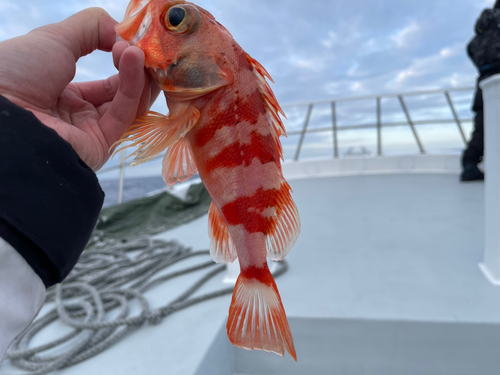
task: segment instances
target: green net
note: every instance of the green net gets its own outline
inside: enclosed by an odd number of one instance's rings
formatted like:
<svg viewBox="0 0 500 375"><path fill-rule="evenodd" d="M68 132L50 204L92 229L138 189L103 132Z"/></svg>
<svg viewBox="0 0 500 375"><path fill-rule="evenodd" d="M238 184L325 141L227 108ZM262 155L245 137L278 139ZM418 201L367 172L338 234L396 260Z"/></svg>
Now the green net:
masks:
<svg viewBox="0 0 500 375"><path fill-rule="evenodd" d="M189 222L207 213L212 199L202 183L200 184L192 184L189 189L185 201L167 192L163 192L156 195L135 200L103 209L88 247L92 247L102 239L126 241L140 237L154 235L168 230Z"/></svg>

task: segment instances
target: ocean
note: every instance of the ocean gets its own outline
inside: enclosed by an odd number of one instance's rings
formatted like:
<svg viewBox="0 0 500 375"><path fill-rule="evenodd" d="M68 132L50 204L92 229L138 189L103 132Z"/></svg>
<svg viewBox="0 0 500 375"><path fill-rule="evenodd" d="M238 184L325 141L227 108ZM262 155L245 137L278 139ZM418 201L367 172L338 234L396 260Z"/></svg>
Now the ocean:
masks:
<svg viewBox="0 0 500 375"><path fill-rule="evenodd" d="M145 195L154 191L166 188L166 185L161 176L154 176L152 177L139 177L135 178L129 177L125 178L124 185L124 202L144 197ZM100 180L100 184L105 194L105 199L103 207L109 207L118 203L118 195L119 179L104 179Z"/></svg>

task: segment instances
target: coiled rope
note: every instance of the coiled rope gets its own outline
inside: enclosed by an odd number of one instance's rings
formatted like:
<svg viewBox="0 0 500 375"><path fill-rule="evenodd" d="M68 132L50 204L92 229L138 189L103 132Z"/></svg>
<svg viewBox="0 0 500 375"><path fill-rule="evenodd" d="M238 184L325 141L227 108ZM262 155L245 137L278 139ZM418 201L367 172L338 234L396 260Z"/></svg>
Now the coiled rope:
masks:
<svg viewBox="0 0 500 375"><path fill-rule="evenodd" d="M193 297L194 293L202 287L205 283L225 269L225 265L217 265L208 258L199 264L168 273L162 272L172 265L194 257L207 257L209 251L193 251L176 242L147 238L143 238L134 241L120 242L113 240L104 240L96 247L85 251L74 269L64 282L55 286L47 291L46 303L55 303L56 307L34 322L28 329L11 347L7 355L12 365L26 371L32 375L42 375L71 366L88 359L102 352L144 324L156 325L169 315L193 305L214 298L232 293L233 287L224 288ZM159 308L151 309L143 293L148 290L175 278L204 269L209 270L186 291L171 302ZM71 332L49 343L31 348L30 344L34 337L57 319L72 328ZM141 310L139 315L129 317L130 304L133 300L140 302ZM282 261L274 274L275 278L287 271L287 263ZM108 312L113 311L119 312L114 319L110 319ZM59 353L40 355L48 351Z"/></svg>

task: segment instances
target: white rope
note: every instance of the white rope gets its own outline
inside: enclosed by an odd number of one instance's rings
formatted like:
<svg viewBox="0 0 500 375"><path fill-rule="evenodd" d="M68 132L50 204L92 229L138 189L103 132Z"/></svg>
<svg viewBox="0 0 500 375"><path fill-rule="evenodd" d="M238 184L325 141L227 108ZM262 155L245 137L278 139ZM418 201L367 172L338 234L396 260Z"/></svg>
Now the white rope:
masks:
<svg viewBox="0 0 500 375"><path fill-rule="evenodd" d="M44 375L73 365L88 359L102 352L145 323L157 325L166 317L182 309L209 299L232 293L233 287L225 288L195 297L191 296L209 280L224 270L226 266L215 264L208 258L209 251L193 251L176 242L153 239L148 237L128 242L102 241L98 247L85 251L74 269L64 282L48 290L46 302L55 302L56 307L45 315L34 322L30 327L10 348L7 357L12 365L26 371L31 375ZM173 301L162 307L152 310L142 293L167 281L205 268L210 270L186 291ZM71 332L53 341L37 347L29 347L33 338L57 319L72 328ZM177 263L192 257L207 257L205 261L190 267L158 276L158 273ZM129 305L133 300L138 301L141 307L140 315L129 316ZM288 265L282 261L275 277L285 272ZM118 311L118 315L111 321L108 314L111 310ZM48 351L57 351L58 355L41 354Z"/></svg>

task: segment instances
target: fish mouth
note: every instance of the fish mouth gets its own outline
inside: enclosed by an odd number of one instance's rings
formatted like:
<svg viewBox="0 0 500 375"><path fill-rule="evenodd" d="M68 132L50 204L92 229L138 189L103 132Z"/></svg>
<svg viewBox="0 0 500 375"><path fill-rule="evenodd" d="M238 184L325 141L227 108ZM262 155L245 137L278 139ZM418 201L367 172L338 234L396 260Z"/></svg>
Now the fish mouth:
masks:
<svg viewBox="0 0 500 375"><path fill-rule="evenodd" d="M179 65L179 62L176 62L166 65L165 64L166 68L158 67L150 67L149 69L152 75L156 77L161 80L168 79L172 80L171 74L170 74L172 70L173 69Z"/></svg>
<svg viewBox="0 0 500 375"><path fill-rule="evenodd" d="M172 79L171 72L178 64L177 62L167 65L165 70L161 67L150 67L148 68L155 81L162 91L173 101L179 101L192 100L201 97L225 85L225 84L206 86L208 87L184 87Z"/></svg>
<svg viewBox="0 0 500 375"><path fill-rule="evenodd" d="M163 69L158 67L159 68L149 68L153 76L159 78L159 79L163 79L167 77L167 71Z"/></svg>
<svg viewBox="0 0 500 375"><path fill-rule="evenodd" d="M166 79L164 78L172 79L171 72L172 70L178 66L183 59L181 58L180 58L169 64L167 61L167 63L163 63L156 65L150 66L150 70L152 74L156 75L159 79Z"/></svg>

